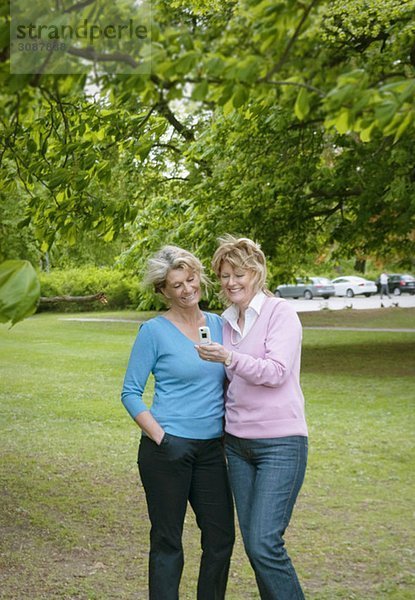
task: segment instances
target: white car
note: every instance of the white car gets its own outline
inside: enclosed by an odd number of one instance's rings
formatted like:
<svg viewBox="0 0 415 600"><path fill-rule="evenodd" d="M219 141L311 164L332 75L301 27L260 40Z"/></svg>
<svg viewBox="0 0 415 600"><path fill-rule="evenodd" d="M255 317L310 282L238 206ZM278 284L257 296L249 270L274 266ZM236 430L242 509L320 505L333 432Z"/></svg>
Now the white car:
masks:
<svg viewBox="0 0 415 600"><path fill-rule="evenodd" d="M368 280L364 278L356 276L346 276L342 277L338 277L332 281L335 291L335 296L346 296L350 298L356 295L362 294L368 297L377 293L377 287L375 281Z"/></svg>

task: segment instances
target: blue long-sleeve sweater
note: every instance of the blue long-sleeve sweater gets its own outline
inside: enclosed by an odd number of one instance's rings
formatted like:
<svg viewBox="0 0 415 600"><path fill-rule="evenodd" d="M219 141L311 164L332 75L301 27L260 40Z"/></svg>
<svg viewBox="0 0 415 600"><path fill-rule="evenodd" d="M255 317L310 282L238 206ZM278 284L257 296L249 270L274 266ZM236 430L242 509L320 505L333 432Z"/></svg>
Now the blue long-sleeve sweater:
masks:
<svg viewBox="0 0 415 600"><path fill-rule="evenodd" d="M195 343L187 337L172 323L164 317L159 316L142 324L132 349L124 381L121 397L123 403L133 420L141 411L149 410L143 400L143 394L149 375L153 373L155 380L154 396L150 412L167 433L181 437L197 439L209 439L221 436L223 431L224 402L223 391L225 372L222 364L204 361L200 359L195 349ZM222 320L217 314L204 313L211 331L212 341L222 343Z"/></svg>

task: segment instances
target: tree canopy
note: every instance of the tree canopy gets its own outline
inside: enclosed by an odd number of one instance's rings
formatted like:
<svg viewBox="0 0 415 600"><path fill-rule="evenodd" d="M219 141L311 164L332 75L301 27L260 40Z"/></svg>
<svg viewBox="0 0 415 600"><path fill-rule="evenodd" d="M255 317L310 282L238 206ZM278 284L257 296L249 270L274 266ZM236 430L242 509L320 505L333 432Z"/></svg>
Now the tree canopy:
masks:
<svg viewBox="0 0 415 600"><path fill-rule="evenodd" d="M0 34L0 121L1 198L17 197L24 208L20 225L31 228L43 252L52 247L58 236L74 244L85 230L111 242L130 226L135 243L125 257L126 263L139 265L148 252L165 242L183 244L208 260L218 235L229 232L252 236L261 243L276 272L288 272L301 263L305 255L313 254L321 260L331 256L395 255L408 261L414 252L415 162L413 151L415 119L415 0L308 0L172 1L154 0L145 7L127 0L111 4L100 0L44 0L36 10L18 0L13 0L15 11L3 4ZM111 32L121 24L133 22L146 25L148 34L137 41L120 34L117 39L58 37L64 25L87 23ZM62 42L66 49L41 55L35 66L18 53L18 31L25 32L25 43ZM26 29L15 29L24 22Z"/></svg>

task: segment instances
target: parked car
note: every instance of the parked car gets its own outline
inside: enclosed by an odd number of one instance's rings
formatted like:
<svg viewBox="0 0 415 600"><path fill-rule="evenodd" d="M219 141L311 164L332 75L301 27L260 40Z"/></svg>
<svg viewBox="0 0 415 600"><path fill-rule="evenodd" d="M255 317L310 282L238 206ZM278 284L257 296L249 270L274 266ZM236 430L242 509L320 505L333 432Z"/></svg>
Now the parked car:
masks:
<svg viewBox="0 0 415 600"><path fill-rule="evenodd" d="M350 298L362 294L368 297L377 293L377 287L376 282L357 276L344 276L335 278L332 282L335 289L335 296L346 296Z"/></svg>
<svg viewBox="0 0 415 600"><path fill-rule="evenodd" d="M314 297L322 297L327 299L335 294L335 289L328 278L320 277L308 277L304 278L298 278L292 283L279 285L274 292L275 296L280 297L289 297L297 299L301 297L311 300Z"/></svg>
<svg viewBox="0 0 415 600"><path fill-rule="evenodd" d="M388 284L389 292L397 296L398 296L405 292L410 293L411 295L415 294L415 277L409 274L388 274ZM380 291L380 277L376 281L378 291Z"/></svg>

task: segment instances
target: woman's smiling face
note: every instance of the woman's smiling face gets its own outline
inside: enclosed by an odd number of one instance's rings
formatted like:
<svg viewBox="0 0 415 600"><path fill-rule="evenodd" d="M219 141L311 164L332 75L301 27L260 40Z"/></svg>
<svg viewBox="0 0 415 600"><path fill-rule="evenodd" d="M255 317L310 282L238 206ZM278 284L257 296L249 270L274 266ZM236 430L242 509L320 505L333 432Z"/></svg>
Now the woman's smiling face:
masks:
<svg viewBox="0 0 415 600"><path fill-rule="evenodd" d="M234 268L229 262L224 261L220 270L220 281L222 289L230 302L244 308L246 308L256 293L255 279L255 275L254 271L240 268Z"/></svg>
<svg viewBox="0 0 415 600"><path fill-rule="evenodd" d="M180 268L170 270L166 278L166 282L165 286L162 290L163 294L169 299L172 305L181 308L186 308L197 305L201 298L201 280L199 274L196 272L187 268Z"/></svg>

